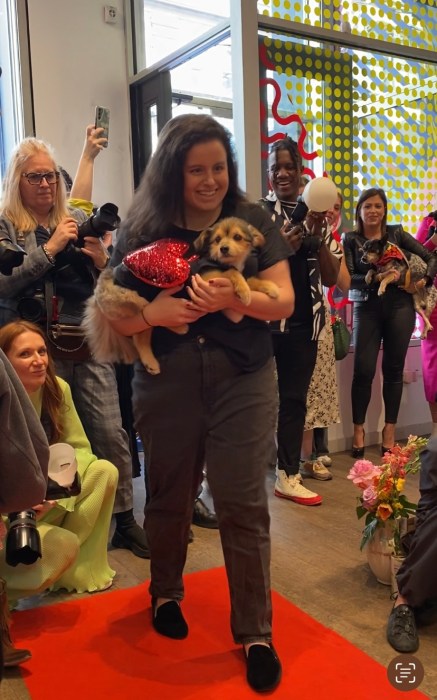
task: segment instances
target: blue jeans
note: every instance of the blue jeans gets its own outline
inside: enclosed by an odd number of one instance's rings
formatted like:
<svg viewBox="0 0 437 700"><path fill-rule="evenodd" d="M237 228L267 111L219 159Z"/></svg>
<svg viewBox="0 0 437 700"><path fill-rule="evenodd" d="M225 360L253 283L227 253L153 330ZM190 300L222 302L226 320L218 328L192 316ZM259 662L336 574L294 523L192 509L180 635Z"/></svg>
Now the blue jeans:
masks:
<svg viewBox="0 0 437 700"><path fill-rule="evenodd" d="M368 405L371 397L371 389L376 367L381 340L383 344L382 370L383 378L383 395L386 423L396 423L403 389L403 373L406 355L415 323L415 313L412 296L390 285L384 295L378 297L376 291L371 292L367 301L354 303L354 344L355 348L354 371L352 386L352 411L354 424L360 425L365 422Z"/></svg>

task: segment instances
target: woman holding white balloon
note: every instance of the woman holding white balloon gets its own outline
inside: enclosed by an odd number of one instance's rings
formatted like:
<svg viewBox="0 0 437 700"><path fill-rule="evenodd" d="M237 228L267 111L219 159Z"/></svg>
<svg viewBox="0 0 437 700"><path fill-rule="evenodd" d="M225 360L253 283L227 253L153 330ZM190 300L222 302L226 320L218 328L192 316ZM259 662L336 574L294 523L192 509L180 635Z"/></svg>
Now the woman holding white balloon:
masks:
<svg viewBox="0 0 437 700"><path fill-rule="evenodd" d="M330 286L336 283L340 265L339 259L331 253L325 241L327 226L325 212L333 206L337 196L337 190L330 178L317 178L306 185L302 196L305 204L297 202L302 168L302 160L297 145L290 137L274 142L269 156L268 175L273 193L259 202L270 212L273 220L279 224L282 234L290 246L289 264L295 293L295 311L291 317L271 324L278 379L279 398L280 402L277 433L277 478L275 488L275 495L302 505L320 505L322 497L303 486L300 470L300 458L306 411L306 398L317 355L317 342L324 328L326 320L322 285ZM302 474L321 480L331 479L330 471L323 464L314 464L311 473Z"/></svg>

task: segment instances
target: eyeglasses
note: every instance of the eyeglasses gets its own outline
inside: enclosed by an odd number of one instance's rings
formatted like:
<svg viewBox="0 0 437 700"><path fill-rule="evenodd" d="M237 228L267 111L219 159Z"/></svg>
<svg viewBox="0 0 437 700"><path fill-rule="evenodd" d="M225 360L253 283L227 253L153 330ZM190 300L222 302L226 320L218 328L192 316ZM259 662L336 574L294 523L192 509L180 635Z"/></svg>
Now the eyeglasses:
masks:
<svg viewBox="0 0 437 700"><path fill-rule="evenodd" d="M50 185L58 182L60 174L58 171L51 171L47 172L38 172L22 173L22 177L25 177L30 185L40 185L43 179Z"/></svg>

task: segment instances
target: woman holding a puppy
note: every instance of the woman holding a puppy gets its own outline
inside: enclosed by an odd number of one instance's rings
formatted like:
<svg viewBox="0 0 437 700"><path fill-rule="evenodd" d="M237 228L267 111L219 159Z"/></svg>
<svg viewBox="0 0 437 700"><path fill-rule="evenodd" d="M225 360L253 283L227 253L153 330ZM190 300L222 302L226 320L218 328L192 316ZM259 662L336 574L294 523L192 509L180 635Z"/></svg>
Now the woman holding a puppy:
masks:
<svg viewBox="0 0 437 700"><path fill-rule="evenodd" d="M203 280L195 274L187 295L174 295L182 288L164 290L134 318L113 322L114 329L129 336L153 325L153 349L161 364L161 374L152 376L137 361L133 385L135 422L145 448L150 484L150 499L145 509L147 534L151 553L152 622L156 632L178 640L188 635L188 626L180 605L184 596L183 575L193 505L205 462L217 514L231 596L231 627L235 642L244 646L248 682L255 691L271 690L280 682L281 666L271 642L270 555L269 518L265 479L277 408L270 334L266 321L290 315L293 310L294 296L287 265L288 250L274 224L258 205L249 203L237 185L237 171L228 132L210 116L189 114L171 119L162 130L155 153L150 160L121 231L111 263L117 266L125 254L160 238L173 237L192 245L198 234L226 216L243 218L263 233L266 243L249 257L250 274L276 283L280 293L275 300L260 292L253 292L248 307L239 302L228 279ZM178 335L164 327L189 324L188 334Z"/></svg>
<svg viewBox="0 0 437 700"><path fill-rule="evenodd" d="M425 285L431 285L437 272L437 259L399 225L387 225L387 200L385 192L377 187L363 191L358 201L355 214L356 230L343 235L342 239L346 264L351 276L349 299L354 302L354 373L352 385L352 407L354 430L352 457L363 458L365 436L364 425L380 346L383 341L382 371L383 375L383 397L385 409L385 424L382 433L382 454L394 446L396 425L403 387L403 372L406 354L415 323L415 313L412 295L394 284L389 284L384 294L379 296L377 274L374 282L368 284L365 278L371 267L362 260L362 248L367 240L379 240L387 235L388 241L404 251L407 257L413 252L427 263Z"/></svg>

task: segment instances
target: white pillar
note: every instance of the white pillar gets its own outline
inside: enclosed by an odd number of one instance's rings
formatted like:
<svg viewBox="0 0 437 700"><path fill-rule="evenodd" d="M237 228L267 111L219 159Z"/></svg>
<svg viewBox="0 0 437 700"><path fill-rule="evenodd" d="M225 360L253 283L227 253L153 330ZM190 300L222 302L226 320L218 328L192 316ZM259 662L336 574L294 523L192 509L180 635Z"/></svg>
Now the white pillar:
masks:
<svg viewBox="0 0 437 700"><path fill-rule="evenodd" d="M230 17L231 27L232 69L233 101L233 116L236 150L238 159L239 177L239 184L247 193L251 200L255 200L262 196L260 129L259 101L260 97L259 80L257 5L256 0L231 0L231 12Z"/></svg>

